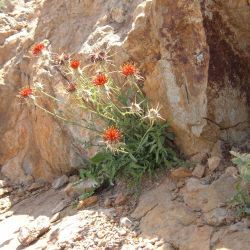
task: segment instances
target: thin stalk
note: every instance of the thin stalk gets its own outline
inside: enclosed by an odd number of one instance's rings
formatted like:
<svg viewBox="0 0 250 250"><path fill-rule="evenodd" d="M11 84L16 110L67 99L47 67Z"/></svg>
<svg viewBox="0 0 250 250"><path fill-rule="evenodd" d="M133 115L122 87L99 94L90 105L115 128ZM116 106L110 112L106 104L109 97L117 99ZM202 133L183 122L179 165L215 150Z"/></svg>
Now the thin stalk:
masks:
<svg viewBox="0 0 250 250"><path fill-rule="evenodd" d="M58 118L63 121L70 124L79 126L84 128L90 130L94 131L100 134L103 133L99 131L94 128L87 127L83 125L73 121L67 120L67 119L56 114L44 108L35 102L34 101L34 105L45 112L57 118Z"/></svg>

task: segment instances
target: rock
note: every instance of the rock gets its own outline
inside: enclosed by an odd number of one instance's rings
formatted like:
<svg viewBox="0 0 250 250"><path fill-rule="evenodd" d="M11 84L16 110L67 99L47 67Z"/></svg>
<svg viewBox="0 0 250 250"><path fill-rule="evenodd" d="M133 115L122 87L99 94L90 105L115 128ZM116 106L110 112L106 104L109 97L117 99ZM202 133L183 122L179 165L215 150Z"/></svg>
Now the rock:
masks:
<svg viewBox="0 0 250 250"><path fill-rule="evenodd" d="M224 174L219 179L215 181L210 185L204 185L197 179L191 178L187 180L186 185L181 191L183 195L185 203L192 209L200 209L204 212L208 212L216 208L220 207L221 204L229 202L234 196L236 191L235 190L235 184L237 181L237 179L231 176Z"/></svg>
<svg viewBox="0 0 250 250"><path fill-rule="evenodd" d="M49 218L45 216L39 216L36 220L27 225L20 228L18 235L18 239L23 246L27 246L29 245L36 240L42 235L48 231L50 227L50 225Z"/></svg>
<svg viewBox="0 0 250 250"><path fill-rule="evenodd" d="M208 155L208 153L206 152L200 152L196 154L191 156L189 159L189 161L191 161L193 163L198 164L202 164L207 161Z"/></svg>
<svg viewBox="0 0 250 250"><path fill-rule="evenodd" d="M114 203L116 206L120 206L125 204L127 201L127 196L123 193L119 193L116 197Z"/></svg>
<svg viewBox="0 0 250 250"><path fill-rule="evenodd" d="M59 220L60 218L60 212L58 212L54 214L50 219L50 223L53 223Z"/></svg>
<svg viewBox="0 0 250 250"><path fill-rule="evenodd" d="M77 209L79 210L84 208L87 207L88 207L97 203L98 199L98 197L96 196L92 196L90 197L89 197L83 200L79 201L78 206L77 204Z"/></svg>
<svg viewBox="0 0 250 250"><path fill-rule="evenodd" d="M32 192L42 188L44 187L44 184L43 183L35 182L28 188L28 191Z"/></svg>
<svg viewBox="0 0 250 250"><path fill-rule="evenodd" d="M4 188L0 188L0 198L9 193L14 190L12 189L14 188L8 187Z"/></svg>
<svg viewBox="0 0 250 250"><path fill-rule="evenodd" d="M218 168L221 161L221 158L216 156L212 156L214 157L210 157L208 160L208 166L210 171L212 172L214 171Z"/></svg>
<svg viewBox="0 0 250 250"><path fill-rule="evenodd" d="M62 176L54 180L52 184L52 188L57 189L61 188L63 186L69 182L69 180L67 176L65 175Z"/></svg>
<svg viewBox="0 0 250 250"><path fill-rule="evenodd" d="M228 216L228 213L226 209L220 208L216 208L211 211L207 213L204 214L205 219L208 225L215 226L220 226L226 223L227 222L226 220Z"/></svg>
<svg viewBox="0 0 250 250"><path fill-rule="evenodd" d="M223 157L222 152L222 141L218 140L214 145L211 152L211 156L213 157L215 156L221 158Z"/></svg>
<svg viewBox="0 0 250 250"><path fill-rule="evenodd" d="M124 236L128 233L127 232L126 230L122 228L119 228L118 227L117 232L120 236Z"/></svg>
<svg viewBox="0 0 250 250"><path fill-rule="evenodd" d="M112 219L113 218L116 216L116 213L114 208L107 208L109 209L105 208L107 209L100 209L99 208L98 213L100 213L106 216L107 217Z"/></svg>
<svg viewBox="0 0 250 250"><path fill-rule="evenodd" d="M16 192L16 196L21 197L25 196L26 194L26 192L22 189L21 188Z"/></svg>
<svg viewBox="0 0 250 250"><path fill-rule="evenodd" d="M226 174L233 176L238 176L238 169L232 166L228 167L227 167L225 171Z"/></svg>
<svg viewBox="0 0 250 250"><path fill-rule="evenodd" d="M24 186L29 186L34 182L34 178L30 175L26 175L28 176L25 176L21 182L21 184L26 185Z"/></svg>
<svg viewBox="0 0 250 250"><path fill-rule="evenodd" d="M112 200L109 198L105 198L104 202L104 206L105 208L109 208L112 207Z"/></svg>
<svg viewBox="0 0 250 250"><path fill-rule="evenodd" d="M70 202L70 201L66 199L64 200L63 200L59 203L58 204L52 211L52 213L53 215L61 211L68 206L69 206Z"/></svg>
<svg viewBox="0 0 250 250"><path fill-rule="evenodd" d="M187 169L183 167L180 167L171 171L171 176L174 178L179 179L188 177L192 176L192 174L191 170Z"/></svg>
<svg viewBox="0 0 250 250"><path fill-rule="evenodd" d="M249 236L250 232L250 230L248 229L242 229L237 231L231 232L224 229L223 231L223 229L219 231L217 235L217 238L212 248L213 250L220 249L228 249L232 250L247 249L249 248L250 240Z"/></svg>
<svg viewBox="0 0 250 250"><path fill-rule="evenodd" d="M9 198L10 197L3 197L5 198L1 198L0 201L0 211L3 213L7 211L11 208L12 204Z"/></svg>
<svg viewBox="0 0 250 250"><path fill-rule="evenodd" d="M210 238L213 231L212 227L205 225L201 227L194 225L197 219L196 216L185 203L180 203L175 201L171 201L171 195L169 191L171 189L169 180L165 180L160 186L150 191L144 193L140 198L139 203L132 215L133 218L140 220L140 227L143 237L147 238L148 235L156 235L167 242L171 242L174 246L178 246L179 249L205 249L209 250L210 244ZM191 190L200 190L200 187L196 188L195 183ZM193 180L199 183L199 179L191 178L186 181Z"/></svg>
<svg viewBox="0 0 250 250"><path fill-rule="evenodd" d="M9 186L9 183L8 182L4 180L0 180L0 188L4 188Z"/></svg>
<svg viewBox="0 0 250 250"><path fill-rule="evenodd" d="M157 250L174 250L174 249L170 244L166 243L163 245L158 247Z"/></svg>
<svg viewBox="0 0 250 250"><path fill-rule="evenodd" d="M71 198L76 198L86 192L88 192L92 190L96 187L97 187L98 183L95 181L91 179L87 179L89 180L84 180L79 183L75 184L70 183L65 187L64 191L67 196Z"/></svg>
<svg viewBox="0 0 250 250"><path fill-rule="evenodd" d="M100 231L98 233L97 231L97 236L100 240L101 239L105 237L105 232Z"/></svg>
<svg viewBox="0 0 250 250"><path fill-rule="evenodd" d="M201 178L203 177L205 172L206 166L202 164L198 164L195 168L192 173L192 175L196 177Z"/></svg>
<svg viewBox="0 0 250 250"><path fill-rule="evenodd" d="M5 218L12 216L14 213L14 211L6 211L8 212L4 213Z"/></svg>
<svg viewBox="0 0 250 250"><path fill-rule="evenodd" d="M2 214L0 213L0 221L1 221L13 215L15 213L12 211L8 211ZM1 212L1 209L0 211Z"/></svg>
<svg viewBox="0 0 250 250"><path fill-rule="evenodd" d="M74 184L75 182L79 181L79 176L78 175L74 175L69 177L69 182Z"/></svg>
<svg viewBox="0 0 250 250"><path fill-rule="evenodd" d="M111 11L111 18L116 22L121 24L122 23L125 21L125 17L123 9L117 8L113 8Z"/></svg>
<svg viewBox="0 0 250 250"><path fill-rule="evenodd" d="M126 217L121 217L120 220L120 225L121 227L130 228L133 226L133 222Z"/></svg>

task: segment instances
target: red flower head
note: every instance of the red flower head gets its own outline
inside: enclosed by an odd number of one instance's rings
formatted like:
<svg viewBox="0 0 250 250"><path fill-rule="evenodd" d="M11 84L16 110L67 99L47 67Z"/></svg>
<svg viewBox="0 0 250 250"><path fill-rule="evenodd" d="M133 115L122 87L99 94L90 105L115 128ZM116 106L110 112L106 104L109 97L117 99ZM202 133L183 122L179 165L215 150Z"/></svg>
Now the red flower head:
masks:
<svg viewBox="0 0 250 250"><path fill-rule="evenodd" d="M128 64L124 64L122 67L122 74L127 77L127 76L131 75L135 75L136 74L138 70L137 69L133 64L127 63Z"/></svg>
<svg viewBox="0 0 250 250"><path fill-rule="evenodd" d="M70 67L73 69L77 69L80 65L80 61L78 60L72 60L70 63Z"/></svg>
<svg viewBox="0 0 250 250"><path fill-rule="evenodd" d="M102 86L106 83L107 83L108 80L105 74L99 73L93 80L92 82L94 82L92 83L98 86Z"/></svg>
<svg viewBox="0 0 250 250"><path fill-rule="evenodd" d="M73 83L69 83L66 89L69 93L70 91L70 93L75 91L76 89L76 85Z"/></svg>
<svg viewBox="0 0 250 250"><path fill-rule="evenodd" d="M114 127L111 127L107 128L104 132L103 136L104 140L110 143L114 143L118 142L121 138L121 133L119 129Z"/></svg>
<svg viewBox="0 0 250 250"><path fill-rule="evenodd" d="M36 43L32 49L32 53L34 56L38 56L42 51L45 47L46 46L42 43L37 43L37 45Z"/></svg>
<svg viewBox="0 0 250 250"><path fill-rule="evenodd" d="M25 98L29 97L32 93L32 89L28 87L29 88L26 88L22 89L19 93L21 97Z"/></svg>

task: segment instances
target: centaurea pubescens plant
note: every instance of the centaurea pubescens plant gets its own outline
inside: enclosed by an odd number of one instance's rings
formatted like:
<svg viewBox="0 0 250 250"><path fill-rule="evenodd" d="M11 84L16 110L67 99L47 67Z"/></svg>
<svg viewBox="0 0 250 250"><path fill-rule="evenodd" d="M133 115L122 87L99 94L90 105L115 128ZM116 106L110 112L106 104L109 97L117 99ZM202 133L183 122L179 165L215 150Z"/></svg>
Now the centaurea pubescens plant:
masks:
<svg viewBox="0 0 250 250"><path fill-rule="evenodd" d="M69 95L75 106L86 113L90 114L89 119L81 118L75 120L62 112L57 112L46 108L41 105L38 100L41 96L44 98L48 98L53 102L58 103L64 101L46 92L43 83L35 83L33 87L24 88L18 93L22 98L32 103L37 107L59 119L70 124L77 125L92 131L97 139L94 144L92 141L84 143L85 148L94 146L98 148L97 153L89 159L88 164L80 172L81 177L86 178L93 178L100 184L108 180L110 184L114 183L115 179L121 175L126 177L133 183L139 183L143 175L146 173L152 174L155 169L159 167L171 168L177 164L178 160L172 146L173 135L169 130L167 122L161 117L159 105L152 107L141 89L140 84L143 80L136 66L131 63L126 63L118 71L114 66L110 60L109 56L103 51L98 51L90 55L91 64L82 68L81 61L66 54L55 54L49 51L49 41L44 41L35 45L32 49L33 56L39 56L46 60L46 64L56 68L67 82L63 90L65 94ZM123 83L118 83L114 79L123 79ZM70 110L70 105L65 104L64 109ZM90 72L94 72L94 76L90 76Z"/></svg>

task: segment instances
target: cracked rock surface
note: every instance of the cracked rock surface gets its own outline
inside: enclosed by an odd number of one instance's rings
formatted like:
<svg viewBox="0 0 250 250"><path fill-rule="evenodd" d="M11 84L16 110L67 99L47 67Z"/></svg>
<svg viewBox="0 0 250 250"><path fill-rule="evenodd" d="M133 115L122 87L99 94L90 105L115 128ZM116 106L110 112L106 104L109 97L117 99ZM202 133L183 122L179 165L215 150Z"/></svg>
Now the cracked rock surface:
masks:
<svg viewBox="0 0 250 250"><path fill-rule="evenodd" d="M83 67L89 63L89 53L99 48L110 51L114 63L118 66L128 61L135 61L145 79L144 90L154 106L159 102L163 118L171 121L171 125L176 135L176 143L187 156L194 156L199 153L208 154L217 143L218 139L226 140L230 143L239 143L249 135L249 105L250 53L249 49L250 39L250 8L249 1L245 0L226 1L222 0L214 1L206 0L198 1L176 0L92 0L80 0L65 1L57 0L3 1L7 5L0 14L0 164L2 173L16 183L23 183L30 175L36 179L40 178L50 181L62 174L83 164L82 156L88 154L79 142L78 138L88 139L90 133L82 129L67 127L41 111L33 109L21 104L16 96L20 88L28 85L32 87L36 82L44 83L52 93L56 93L61 98L59 92L66 80L53 68L45 67L40 60L31 56L30 51L35 43L49 39L52 52L76 55ZM51 102L43 100L49 107Z"/></svg>
<svg viewBox="0 0 250 250"><path fill-rule="evenodd" d="M0 248L5 250L14 249L28 249L33 250L42 249L46 250L77 249L97 249L106 250L110 249L171 250L216 250L221 248L233 250L248 249L250 242L250 220L237 216L236 210L231 205L231 200L235 193L234 185L237 181L237 177L226 170L209 183L205 182L207 176L199 179L194 177L185 177L177 180L171 177L171 173L162 172L157 184L145 185L137 203L137 198L122 192L121 187L101 192L76 203L70 200L64 187L56 189L47 184L40 185L38 189L29 192L30 187L13 186L10 192L4 193L0 200ZM9 183L2 180L0 190L9 187ZM67 179L75 181L77 176L72 176Z"/></svg>

